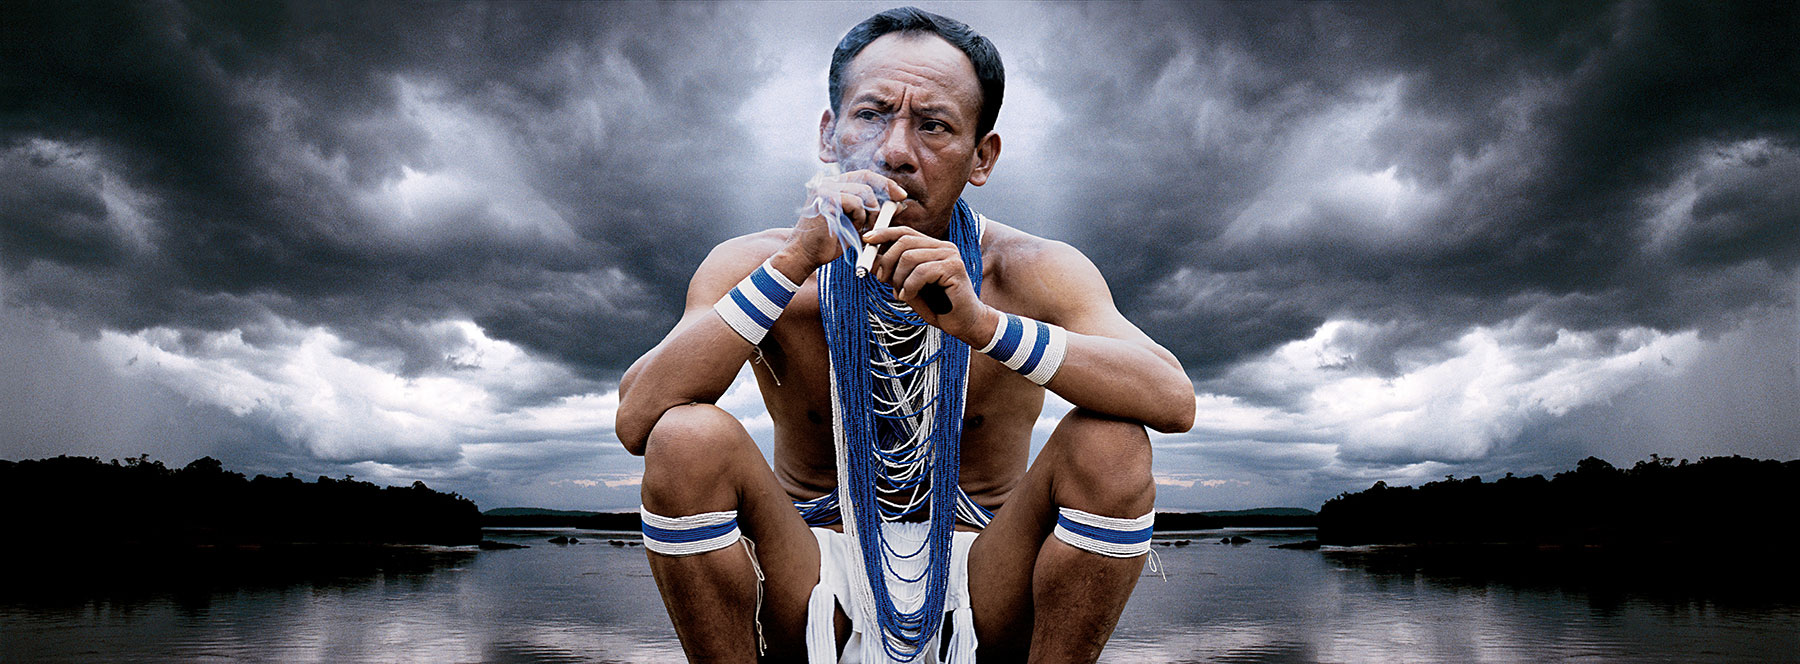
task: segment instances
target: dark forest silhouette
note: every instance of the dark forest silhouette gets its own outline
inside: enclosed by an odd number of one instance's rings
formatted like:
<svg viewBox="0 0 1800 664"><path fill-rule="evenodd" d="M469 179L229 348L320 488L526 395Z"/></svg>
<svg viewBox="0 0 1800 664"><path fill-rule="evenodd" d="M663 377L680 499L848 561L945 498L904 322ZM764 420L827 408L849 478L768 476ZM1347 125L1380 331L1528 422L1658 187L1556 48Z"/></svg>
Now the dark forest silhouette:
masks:
<svg viewBox="0 0 1800 664"><path fill-rule="evenodd" d="M1703 458L1693 463L1655 456L1623 470L1593 456L1581 461L1573 471L1558 473L1553 478L1508 476L1492 482L1451 477L1417 487L1392 487L1380 481L1366 491L1340 494L1319 509L1319 541L1325 544L1508 544L1569 547L1643 548L1665 545L1710 546L1719 534L1749 535L1732 547L1772 550L1793 545L1792 523L1800 508L1800 460L1783 462L1734 456Z"/></svg>
<svg viewBox="0 0 1800 664"><path fill-rule="evenodd" d="M246 476L225 470L219 461L207 456L175 470L145 456L124 461L68 456L15 462L0 460L0 497L8 507L3 522L15 542L42 549L88 548L125 552L200 547L253 547L294 544L473 544L480 540L480 512L473 502L454 493L440 493L417 481L409 487L383 487L346 476L340 480L322 476L312 483L292 477Z"/></svg>

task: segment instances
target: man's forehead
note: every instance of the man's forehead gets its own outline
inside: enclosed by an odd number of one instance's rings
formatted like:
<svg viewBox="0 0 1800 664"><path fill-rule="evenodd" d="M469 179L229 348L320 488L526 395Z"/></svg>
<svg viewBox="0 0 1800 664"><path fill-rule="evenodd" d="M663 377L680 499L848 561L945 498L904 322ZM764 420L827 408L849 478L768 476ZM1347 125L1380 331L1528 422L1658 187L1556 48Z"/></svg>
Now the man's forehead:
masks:
<svg viewBox="0 0 1800 664"><path fill-rule="evenodd" d="M902 85L936 90L949 96L942 101L947 112L952 101L979 105L980 86L972 63L962 51L937 35L929 33L890 33L874 40L857 55L846 69L844 100L853 103L866 96L886 100Z"/></svg>

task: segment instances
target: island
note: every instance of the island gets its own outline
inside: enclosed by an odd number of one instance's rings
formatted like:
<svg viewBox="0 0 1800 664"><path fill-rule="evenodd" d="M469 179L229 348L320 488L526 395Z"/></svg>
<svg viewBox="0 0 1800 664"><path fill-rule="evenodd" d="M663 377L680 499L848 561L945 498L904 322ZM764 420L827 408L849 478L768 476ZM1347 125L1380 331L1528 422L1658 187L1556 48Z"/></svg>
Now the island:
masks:
<svg viewBox="0 0 1800 664"><path fill-rule="evenodd" d="M1728 538L1735 548L1790 548L1796 540L1790 524L1800 506L1800 461L1759 460L1738 456L1705 458L1692 462L1655 455L1624 470L1594 456L1580 461L1574 470L1555 474L1552 478L1506 476L1488 483L1478 476L1459 479L1452 476L1417 487L1376 484L1365 491L1341 494L1322 505L1318 515L1318 540L1325 545L1424 543L1500 543L1551 546L1708 547Z"/></svg>
<svg viewBox="0 0 1800 664"><path fill-rule="evenodd" d="M481 539L480 509L466 497L432 490L421 481L405 487L380 486L348 476L305 481L291 476L249 478L223 468L221 461L206 456L176 470L146 456L122 461L70 456L18 461L0 460L0 496L8 507L0 521L13 535L11 549L144 551L169 548L269 546L300 543L473 545Z"/></svg>

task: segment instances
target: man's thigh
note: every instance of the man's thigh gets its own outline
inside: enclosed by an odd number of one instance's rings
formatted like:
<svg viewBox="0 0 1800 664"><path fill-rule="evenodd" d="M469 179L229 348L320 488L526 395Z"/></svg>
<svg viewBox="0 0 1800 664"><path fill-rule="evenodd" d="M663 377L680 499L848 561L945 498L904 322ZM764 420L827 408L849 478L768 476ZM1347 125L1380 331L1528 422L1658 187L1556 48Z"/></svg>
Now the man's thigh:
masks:
<svg viewBox="0 0 1800 664"><path fill-rule="evenodd" d="M1067 546L1060 542L1050 543L1060 505L1113 516L1137 515L1153 508L1154 489L1149 474L1149 442L1142 426L1077 408L1063 418L1014 492L970 549L970 591L979 638L986 644L1020 644L1030 641L1035 613L1033 605L1034 579L1040 555L1047 546Z"/></svg>
<svg viewBox="0 0 1800 664"><path fill-rule="evenodd" d="M1032 630L1032 576L1038 553L1054 526L1056 509L1051 499L1051 485L1054 463L1041 454L971 547L969 557L969 589L978 638L982 644L997 645L1025 642Z"/></svg>
<svg viewBox="0 0 1800 664"><path fill-rule="evenodd" d="M667 516L681 516L712 511L737 509L739 530L753 542L763 576L764 596L761 619L770 641L803 643L806 605L819 573L819 552L816 539L802 519L753 440L734 417L713 405L694 404L670 409L652 432L645 454L645 506L653 512ZM654 561L680 577L688 566L741 560L745 553L741 544L700 555Z"/></svg>

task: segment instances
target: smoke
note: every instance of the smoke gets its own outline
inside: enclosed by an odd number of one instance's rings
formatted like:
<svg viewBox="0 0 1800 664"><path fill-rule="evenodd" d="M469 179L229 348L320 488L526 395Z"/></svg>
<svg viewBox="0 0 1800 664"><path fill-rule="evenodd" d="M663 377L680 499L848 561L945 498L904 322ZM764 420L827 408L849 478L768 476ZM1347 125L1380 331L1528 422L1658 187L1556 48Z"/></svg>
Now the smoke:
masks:
<svg viewBox="0 0 1800 664"><path fill-rule="evenodd" d="M875 155L889 126L892 113L877 113L865 110L872 117L855 121L856 129L848 141L839 140L835 130L839 123L834 121L826 140L832 147L836 162L824 164L806 184L808 192L814 194L808 203L796 211L803 217L825 217L834 219L833 229L842 250L841 257L849 261L862 248L861 231L854 220L844 212L840 204L816 193L829 180L855 171L869 171L890 179L898 180L887 164ZM884 187L871 187L874 199L863 198L865 218L872 220L883 202L892 200ZM914 189L901 184L911 198L915 196Z"/></svg>
<svg viewBox="0 0 1800 664"><path fill-rule="evenodd" d="M816 193L827 180L840 176L842 172L838 164L828 162L805 184L808 192L814 194L808 203L795 212L803 218L820 217L833 219L832 228L842 250L841 257L847 259L858 251L862 245L859 232L854 221L845 213L840 205L824 196ZM865 211L872 214L879 206L870 207L865 201ZM885 199L885 192L876 192L881 199Z"/></svg>

